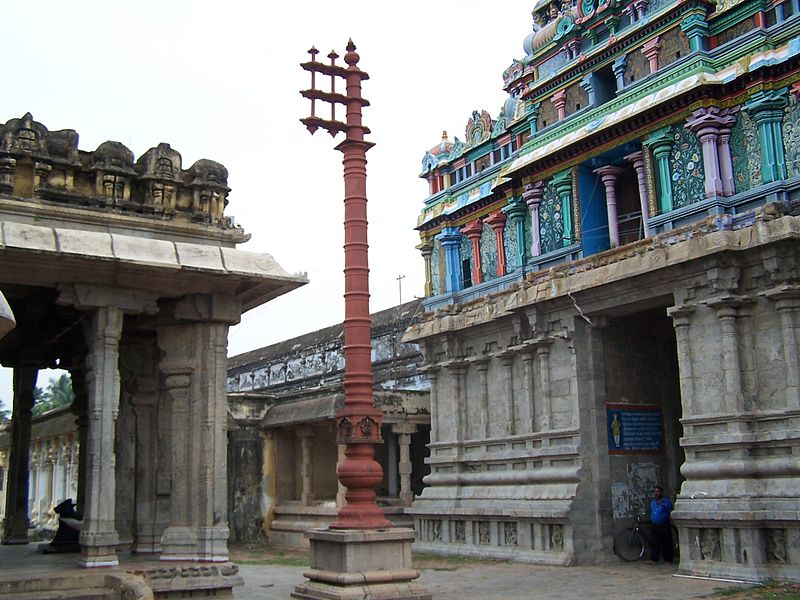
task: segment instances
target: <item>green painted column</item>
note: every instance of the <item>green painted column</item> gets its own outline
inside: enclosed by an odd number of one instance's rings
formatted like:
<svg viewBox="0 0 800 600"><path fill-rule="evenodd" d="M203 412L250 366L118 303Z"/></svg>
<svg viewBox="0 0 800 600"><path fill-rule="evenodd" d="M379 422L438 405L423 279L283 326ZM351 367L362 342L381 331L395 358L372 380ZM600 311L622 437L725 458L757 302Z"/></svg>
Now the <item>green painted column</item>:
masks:
<svg viewBox="0 0 800 600"><path fill-rule="evenodd" d="M698 14L693 14L686 17L681 24L681 29L689 39L691 52L704 50L709 33L709 26L704 15Z"/></svg>
<svg viewBox="0 0 800 600"><path fill-rule="evenodd" d="M541 102L531 103L527 110L527 118L529 122L530 134L533 135L538 132L538 118L540 110Z"/></svg>
<svg viewBox="0 0 800 600"><path fill-rule="evenodd" d="M551 181L561 202L563 225L563 241L562 246L570 245L576 241L576 237L574 234L573 229L571 193L572 193L572 182L571 171L567 170L555 175Z"/></svg>
<svg viewBox="0 0 800 600"><path fill-rule="evenodd" d="M657 200L660 214L672 211L673 203L671 183L671 175L669 165L669 157L672 147L672 139L671 128L669 126L652 132L643 145L651 150L656 163L657 175Z"/></svg>
<svg viewBox="0 0 800 600"><path fill-rule="evenodd" d="M516 254L514 258L515 262L513 268L518 269L526 264L528 257L528 249L525 244L524 225L524 219L528 212L526 204L522 197L512 197L509 201L507 206L502 209L502 212L508 216L509 224L515 233L517 243ZM512 270L511 265L507 266L508 271Z"/></svg>
<svg viewBox="0 0 800 600"><path fill-rule="evenodd" d="M784 109L787 104L786 88L779 90L760 91L753 95L743 108L757 124L761 149L763 183L768 183L786 178L785 156L784 151L782 129L782 121L784 114Z"/></svg>

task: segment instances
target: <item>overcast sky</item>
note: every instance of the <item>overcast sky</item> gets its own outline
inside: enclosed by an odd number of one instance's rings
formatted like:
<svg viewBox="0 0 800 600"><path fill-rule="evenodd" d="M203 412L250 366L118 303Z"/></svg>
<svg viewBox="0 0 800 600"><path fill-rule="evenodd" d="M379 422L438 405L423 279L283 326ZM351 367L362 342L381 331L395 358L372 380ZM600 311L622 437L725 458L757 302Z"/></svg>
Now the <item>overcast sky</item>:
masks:
<svg viewBox="0 0 800 600"><path fill-rule="evenodd" d="M271 254L289 272L306 272L311 283L246 314L228 337L230 356L343 321L343 191L341 156L327 132L310 136L297 119L307 115L308 103L297 91L309 87L309 75L298 66L313 43L324 57L333 48L343 57L348 37L352 37L361 56L360 67L371 75L362 93L371 103L363 118L376 145L368 154L368 175L371 312L399 303L398 276L402 278L402 300L423 294L424 274L415 225L428 185L418 177L424 152L439 141L443 128L462 139L471 110L487 109L495 119L506 96L502 89L502 72L514 59L523 57L522 42L531 29L532 2L521 0L407 0L401 3L359 0L337 2L314 0L275 3L250 1L89 0L5 0L0 5L5 52L0 99L0 123L29 112L50 130L76 129L81 150L91 151L108 138L126 144L138 158L149 148L165 141L182 154L184 170L201 157L221 162L229 169L230 202L226 210L253 238L239 248ZM8 370L0 375L0 399L11 401Z"/></svg>

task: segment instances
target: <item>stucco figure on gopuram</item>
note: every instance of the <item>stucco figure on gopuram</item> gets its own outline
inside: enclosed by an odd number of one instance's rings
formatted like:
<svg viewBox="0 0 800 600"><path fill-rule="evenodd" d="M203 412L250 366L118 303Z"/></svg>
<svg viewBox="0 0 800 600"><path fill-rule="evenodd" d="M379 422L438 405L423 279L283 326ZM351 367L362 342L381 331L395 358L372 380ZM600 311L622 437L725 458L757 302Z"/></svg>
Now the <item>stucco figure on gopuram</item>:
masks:
<svg viewBox="0 0 800 600"><path fill-rule="evenodd" d="M76 396L72 408L77 422L79 455L54 449L53 460L69 460L78 472L77 505L83 516L80 565L90 567L124 565L128 551L166 561L220 563L197 569L169 566L151 582L156 592L229 588L239 580L228 560L226 445L226 353L228 329L246 311L307 282L305 276L287 274L270 256L235 249L249 237L223 213L228 202L227 170L220 164L203 158L185 170L179 153L167 144L158 144L137 159L121 142L106 141L93 151L80 151L74 130L50 131L28 114L0 125L0 286L16 316L18 326L0 342L0 363L14 369L14 392L3 538L5 544L28 543L29 454L32 404L37 370L57 365L70 372Z"/></svg>
<svg viewBox="0 0 800 600"><path fill-rule="evenodd" d="M424 313L404 338L421 346L431 387L431 471L426 488L412 506L421 549L561 564L613 561L613 536L649 509L651 487L659 484L676 503L672 519L679 531L681 572L743 579L800 578L800 363L798 334L800 303L800 13L797 2L628 0L541 0L533 9L533 28L522 43L525 54L502 73L508 98L498 114L474 111L462 139L447 136L423 156L421 175L431 187L417 224L426 274Z"/></svg>

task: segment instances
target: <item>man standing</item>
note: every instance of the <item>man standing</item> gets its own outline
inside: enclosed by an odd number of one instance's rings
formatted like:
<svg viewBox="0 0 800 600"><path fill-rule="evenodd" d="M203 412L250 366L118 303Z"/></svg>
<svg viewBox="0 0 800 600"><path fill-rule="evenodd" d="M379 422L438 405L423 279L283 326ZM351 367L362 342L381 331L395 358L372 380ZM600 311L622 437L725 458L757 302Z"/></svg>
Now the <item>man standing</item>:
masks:
<svg viewBox="0 0 800 600"><path fill-rule="evenodd" d="M673 509L673 505L669 498L663 497L663 488L660 486L654 486L653 491L653 498L651 501L651 510L650 514L652 526L651 542L650 547L650 564L657 564L661 556L664 560L667 564L673 562L673 544L670 520L670 514Z"/></svg>

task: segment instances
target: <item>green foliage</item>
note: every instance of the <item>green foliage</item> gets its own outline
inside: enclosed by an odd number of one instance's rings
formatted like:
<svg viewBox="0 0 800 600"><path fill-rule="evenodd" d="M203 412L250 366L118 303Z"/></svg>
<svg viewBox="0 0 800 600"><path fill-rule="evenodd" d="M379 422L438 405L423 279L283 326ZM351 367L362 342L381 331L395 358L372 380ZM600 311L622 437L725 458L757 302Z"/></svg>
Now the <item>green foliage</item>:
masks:
<svg viewBox="0 0 800 600"><path fill-rule="evenodd" d="M71 404L74 399L74 393L70 377L66 374L62 374L58 379L51 380L45 389L39 388L35 388L34 393L34 405L32 411L32 415L40 415L59 407Z"/></svg>

